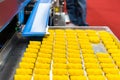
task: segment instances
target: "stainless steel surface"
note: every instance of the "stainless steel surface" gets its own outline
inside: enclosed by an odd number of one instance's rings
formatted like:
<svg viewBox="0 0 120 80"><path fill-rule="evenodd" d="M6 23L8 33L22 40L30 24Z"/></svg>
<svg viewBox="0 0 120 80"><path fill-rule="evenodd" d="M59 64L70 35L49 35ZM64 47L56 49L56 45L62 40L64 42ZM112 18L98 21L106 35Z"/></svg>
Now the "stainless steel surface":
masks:
<svg viewBox="0 0 120 80"><path fill-rule="evenodd" d="M54 16L54 21L53 19L54 26L65 26L66 22L65 24L65 14L63 13L56 13Z"/></svg>
<svg viewBox="0 0 120 80"><path fill-rule="evenodd" d="M112 32L109 28L110 27L104 26L51 26L48 28L53 29L84 29L82 30L88 29L99 30L103 30L107 31Z"/></svg>
<svg viewBox="0 0 120 80"><path fill-rule="evenodd" d="M19 39L16 34L15 34L5 47L3 49L0 54L1 67L0 74L0 80L13 80L13 78L14 72L20 59L23 54L24 51L28 43L28 41L23 39Z"/></svg>
<svg viewBox="0 0 120 80"><path fill-rule="evenodd" d="M95 53L100 52L107 53L107 52L103 44L101 43L97 44L92 44L93 49Z"/></svg>
<svg viewBox="0 0 120 80"><path fill-rule="evenodd" d="M13 48L10 52L10 54L9 54L7 59L6 62L6 63L3 69L1 70L0 75L0 80L13 80L13 76L18 63L23 53L26 46L26 43L18 44L20 43L16 44L17 45L19 46Z"/></svg>
<svg viewBox="0 0 120 80"><path fill-rule="evenodd" d="M15 34L14 37L13 37L8 41L6 43L2 48L0 54L0 70L2 68L5 62L7 57L9 54L9 53L11 50L14 44L16 44L16 42L18 41L14 42L16 41L13 41L18 39L15 37Z"/></svg>

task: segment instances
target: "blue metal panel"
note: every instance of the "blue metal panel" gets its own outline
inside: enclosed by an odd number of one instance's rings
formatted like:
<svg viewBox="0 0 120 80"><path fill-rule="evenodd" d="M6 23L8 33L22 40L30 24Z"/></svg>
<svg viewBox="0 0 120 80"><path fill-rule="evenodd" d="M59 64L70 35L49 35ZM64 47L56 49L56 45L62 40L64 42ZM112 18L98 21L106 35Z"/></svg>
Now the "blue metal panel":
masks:
<svg viewBox="0 0 120 80"><path fill-rule="evenodd" d="M24 20L24 9L22 10L18 13L18 20L20 24L22 24Z"/></svg>
<svg viewBox="0 0 120 80"><path fill-rule="evenodd" d="M22 36L26 37L33 36L43 36L47 33L45 32L25 32L21 34L23 35Z"/></svg>
<svg viewBox="0 0 120 80"><path fill-rule="evenodd" d="M38 8L39 3L37 2L35 5L34 9L32 11L32 13L31 13L29 18L23 31L23 34L30 31L31 30L31 26L33 23L34 18L36 14L36 12Z"/></svg>

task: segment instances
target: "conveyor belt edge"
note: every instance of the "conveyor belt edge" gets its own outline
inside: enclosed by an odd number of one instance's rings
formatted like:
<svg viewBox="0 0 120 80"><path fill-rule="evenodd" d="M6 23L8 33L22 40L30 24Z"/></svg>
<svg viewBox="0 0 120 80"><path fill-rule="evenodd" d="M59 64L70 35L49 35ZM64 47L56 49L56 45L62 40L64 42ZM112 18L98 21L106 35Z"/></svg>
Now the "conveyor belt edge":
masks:
<svg viewBox="0 0 120 80"><path fill-rule="evenodd" d="M22 36L44 36L45 35L48 22L50 10L50 7L51 3L50 2L46 3L41 3L38 1L35 5L35 6L27 22L25 27L22 32ZM40 10L38 7L44 6L42 5L46 6L46 10L41 9L41 11ZM40 23L37 23L36 25L32 25L36 23L36 22L33 21L36 21L35 19L37 19L37 21L38 22L39 19L39 22L42 21L41 25ZM38 16L37 12L39 11L39 12L43 11L47 11L43 13L38 14L40 15ZM36 17L37 16L41 18L38 19ZM38 31L39 30L36 28L42 29Z"/></svg>

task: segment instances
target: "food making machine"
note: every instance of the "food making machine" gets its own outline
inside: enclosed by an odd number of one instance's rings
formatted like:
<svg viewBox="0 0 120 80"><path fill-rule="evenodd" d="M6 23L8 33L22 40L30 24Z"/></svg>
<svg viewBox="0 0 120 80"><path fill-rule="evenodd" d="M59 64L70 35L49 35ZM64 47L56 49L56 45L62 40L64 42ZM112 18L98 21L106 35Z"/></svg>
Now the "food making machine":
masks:
<svg viewBox="0 0 120 80"><path fill-rule="evenodd" d="M117 44L115 45L119 45L119 41L118 40L114 35L111 30L107 27L106 26L98 27L97 26L93 28L94 27L66 27L66 13L64 12L65 6L65 0L0 0L0 49L0 80L14 80L14 75L22 56L29 43L29 41L33 40L36 41L41 41L44 39L42 38L51 34L48 31L48 29L52 29L52 30L56 29L61 30L70 29L77 30L75 29L87 30L89 29L98 31L101 30L103 30L112 33ZM105 52L106 52L102 44L101 43L99 44L94 44L93 47L96 52L100 51ZM73 47L71 46L70 46L71 48ZM70 34L72 34L71 32ZM102 45L102 47L100 46ZM72 45L72 42L71 43ZM120 46L119 47L120 49Z"/></svg>
<svg viewBox="0 0 120 80"><path fill-rule="evenodd" d="M65 19L64 15L65 15L63 10L64 6L64 0L0 0L0 50L1 48L0 55L0 69L1 71L0 76L0 80L7 80L11 78L11 76L9 75L13 74L12 68L14 68L16 64L19 59L17 56L19 56L21 54L22 50L18 50L21 48L25 47L28 42L26 42L32 39L37 40L41 40L44 35L49 34L48 31L49 26L54 26L59 25L64 26L65 24ZM16 43L19 47L14 51L13 48L15 48ZM13 52L14 53L16 54L14 56ZM24 44L24 40L25 38L25 42ZM21 45L21 41L23 42ZM12 57L15 56L15 58ZM22 37L22 41L21 39ZM17 44L18 42L19 44ZM18 53L19 51L20 53ZM20 40L20 43L19 42ZM8 69L10 70L7 70ZM8 71L10 72L7 72Z"/></svg>

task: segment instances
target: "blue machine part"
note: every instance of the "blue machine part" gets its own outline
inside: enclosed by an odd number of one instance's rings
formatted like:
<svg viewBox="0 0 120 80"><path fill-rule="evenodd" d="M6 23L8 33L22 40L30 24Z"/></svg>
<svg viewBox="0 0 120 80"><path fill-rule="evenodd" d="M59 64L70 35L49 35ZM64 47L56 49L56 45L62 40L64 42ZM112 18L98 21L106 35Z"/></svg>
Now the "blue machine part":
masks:
<svg viewBox="0 0 120 80"><path fill-rule="evenodd" d="M24 35L25 33L29 33L30 29L31 31L31 26L33 23L33 19L34 21L35 14L37 11L39 3L37 2L35 5L35 6L32 11L28 20L26 24L22 34Z"/></svg>
<svg viewBox="0 0 120 80"><path fill-rule="evenodd" d="M22 10L18 13L18 20L21 25L24 21L24 9Z"/></svg>
<svg viewBox="0 0 120 80"><path fill-rule="evenodd" d="M24 28L22 32L22 36L44 36L46 34L46 30L48 23L49 18L50 10L51 3L49 3L50 0L47 1L49 2L47 3L40 3L40 1L39 1L36 3L34 8L27 22L25 27Z"/></svg>

